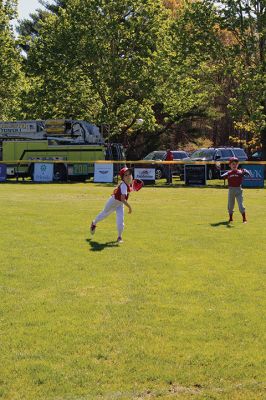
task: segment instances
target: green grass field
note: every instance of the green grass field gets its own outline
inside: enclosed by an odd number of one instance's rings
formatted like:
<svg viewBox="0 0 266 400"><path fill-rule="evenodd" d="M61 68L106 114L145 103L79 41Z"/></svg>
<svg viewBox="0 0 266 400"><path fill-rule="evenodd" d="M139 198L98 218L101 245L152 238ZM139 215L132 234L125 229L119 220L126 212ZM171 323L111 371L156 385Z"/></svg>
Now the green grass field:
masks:
<svg viewBox="0 0 266 400"><path fill-rule="evenodd" d="M266 189L245 190L248 224L244 225L237 210L234 224L230 227L225 224L226 218L227 189L221 188L148 187L131 196L133 215L126 215L125 242L119 246L114 242L117 236L114 216L99 224L95 236L90 239L89 228L92 217L99 212L112 191L111 187L89 184L1 184L0 190L1 224L0 249L1 262L0 273L0 398L7 400L79 400L104 399L108 400L141 399L250 400L265 399L265 330L266 200Z"/></svg>

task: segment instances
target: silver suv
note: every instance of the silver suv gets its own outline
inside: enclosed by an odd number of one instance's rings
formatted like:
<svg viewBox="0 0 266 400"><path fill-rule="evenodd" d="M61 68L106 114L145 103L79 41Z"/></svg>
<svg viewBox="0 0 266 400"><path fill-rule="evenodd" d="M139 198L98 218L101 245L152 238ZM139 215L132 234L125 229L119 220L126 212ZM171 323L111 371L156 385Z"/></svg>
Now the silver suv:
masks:
<svg viewBox="0 0 266 400"><path fill-rule="evenodd" d="M190 160L195 161L215 161L219 162L228 161L232 157L237 157L241 161L245 161L249 158L242 148L232 147L220 147L218 148L202 148L197 150L190 155ZM219 178L220 174L215 164L207 165L207 177L209 180Z"/></svg>
<svg viewBox="0 0 266 400"><path fill-rule="evenodd" d="M166 157L166 151L154 151L145 156L143 160L152 161L164 161ZM182 160L189 159L189 155L185 151L179 150L174 150L170 152L174 155L173 156L174 161L178 161ZM164 172L165 170L164 165L156 164L155 169L155 175L156 179L160 179L165 177L165 173ZM176 164L178 165L172 165L172 174L174 175L178 175L178 176L182 173L183 169L183 165L182 165Z"/></svg>

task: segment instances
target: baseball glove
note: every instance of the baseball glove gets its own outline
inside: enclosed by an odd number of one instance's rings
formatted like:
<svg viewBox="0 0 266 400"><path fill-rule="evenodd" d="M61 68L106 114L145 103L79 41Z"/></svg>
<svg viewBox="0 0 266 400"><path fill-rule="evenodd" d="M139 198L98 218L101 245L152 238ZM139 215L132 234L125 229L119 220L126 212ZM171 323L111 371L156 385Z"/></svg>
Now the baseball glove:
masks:
<svg viewBox="0 0 266 400"><path fill-rule="evenodd" d="M142 180L138 179L133 179L132 183L132 187L133 191L138 191L144 186L144 182Z"/></svg>

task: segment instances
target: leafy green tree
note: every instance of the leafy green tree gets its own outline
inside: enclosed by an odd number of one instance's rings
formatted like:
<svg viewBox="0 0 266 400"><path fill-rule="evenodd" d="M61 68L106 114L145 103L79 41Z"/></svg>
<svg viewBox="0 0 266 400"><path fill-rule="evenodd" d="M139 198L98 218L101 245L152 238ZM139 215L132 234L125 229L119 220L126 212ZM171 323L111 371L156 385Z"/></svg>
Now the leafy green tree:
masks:
<svg viewBox="0 0 266 400"><path fill-rule="evenodd" d="M21 88L23 84L23 75L21 71L21 59L20 54L16 46L16 42L11 24L11 22L16 16L16 1L0 1L0 2L0 119L4 120L13 119L19 114L20 108L20 98Z"/></svg>
<svg viewBox="0 0 266 400"><path fill-rule="evenodd" d="M139 0L108 1L98 0L91 1L81 0L70 0L64 8L60 8L56 14L52 13L39 22L38 33L32 40L28 51L27 66L28 75L37 83L38 89L43 86L41 104L45 114L61 114L64 110L59 108L59 102L63 105L62 92L64 81L66 90L69 94L69 102L78 104L80 95L86 90L95 103L94 120L110 124L112 132L126 134L134 130L138 118L143 118L145 128L153 129L155 125L155 120L152 108L157 78L154 74L156 62L158 58L158 39L164 34L168 15L160 0L155 1L149 0L145 4ZM76 90L68 91L70 83L74 76ZM79 114L87 115L86 107L80 107ZM55 107L55 99L60 99ZM82 76L83 84L78 81Z"/></svg>
<svg viewBox="0 0 266 400"><path fill-rule="evenodd" d="M212 1L216 8L219 17L218 21L221 28L231 33L233 39L227 47L227 55L228 67L226 72L234 84L231 98L229 104L229 108L234 119L236 128L247 133L248 140L244 142L251 146L262 143L265 157L266 157L266 131L265 118L266 114L265 87L265 55L266 33L266 5L265 0L223 0L219 1Z"/></svg>
<svg viewBox="0 0 266 400"><path fill-rule="evenodd" d="M19 44L23 51L28 52L30 45L36 36L37 37L39 34L39 30L41 27L41 22L52 13L57 15L60 9L66 7L67 0L53 0L53 3L39 0L43 7L44 5L44 9L39 8L29 15L29 18L26 18L19 21L19 25L17 27L17 31L20 36Z"/></svg>
<svg viewBox="0 0 266 400"><path fill-rule="evenodd" d="M169 26L169 34L165 39L162 48L158 77L159 81L157 84L158 100L162 103L167 123L166 127L179 122L189 117L204 117L208 120L219 117L219 112L214 108L215 99L220 92L220 88L216 77L221 68L222 56L222 44L219 37L216 24L217 19L212 7L207 4L188 2L177 10Z"/></svg>
<svg viewBox="0 0 266 400"><path fill-rule="evenodd" d="M264 57L265 35L263 20L266 11L262 1L205 0L201 1L174 0L57 0L51 4L47 2L45 11L38 10L29 20L22 21L19 30L21 36L20 41L26 53L24 61L27 83L23 96L23 109L27 118L45 118L70 116L87 119L93 122L110 124L110 130L126 143L137 135L143 135L145 131L158 137L175 131L180 123L188 119L203 118L209 130L223 118L229 121L233 118L236 128L248 131L254 142L263 137L265 106L263 94L265 69ZM226 141L229 134L220 137ZM143 125L138 124L139 119L143 119ZM229 117L226 106L231 110Z"/></svg>

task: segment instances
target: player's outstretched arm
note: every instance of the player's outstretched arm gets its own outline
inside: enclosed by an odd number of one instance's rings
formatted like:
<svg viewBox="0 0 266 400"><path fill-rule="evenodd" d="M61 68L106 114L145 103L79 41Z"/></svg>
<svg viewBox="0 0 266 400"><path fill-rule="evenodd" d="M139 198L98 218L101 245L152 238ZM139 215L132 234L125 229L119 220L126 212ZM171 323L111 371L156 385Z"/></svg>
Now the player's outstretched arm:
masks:
<svg viewBox="0 0 266 400"><path fill-rule="evenodd" d="M244 175L251 176L251 173L246 169L242 169L243 176Z"/></svg>
<svg viewBox="0 0 266 400"><path fill-rule="evenodd" d="M220 179L227 179L228 177L228 171L222 174L221 175L221 170L220 172Z"/></svg>
<svg viewBox="0 0 266 400"><path fill-rule="evenodd" d="M121 195L121 202L127 207L129 211L128 212L130 215L132 212L132 208L128 202L127 201L125 195Z"/></svg>
<svg viewBox="0 0 266 400"><path fill-rule="evenodd" d="M222 163L218 162L216 163L216 167L219 171L219 178L222 179L226 179L228 176L228 171L226 171L226 172L222 174L221 169L221 164Z"/></svg>

